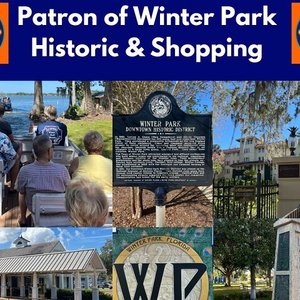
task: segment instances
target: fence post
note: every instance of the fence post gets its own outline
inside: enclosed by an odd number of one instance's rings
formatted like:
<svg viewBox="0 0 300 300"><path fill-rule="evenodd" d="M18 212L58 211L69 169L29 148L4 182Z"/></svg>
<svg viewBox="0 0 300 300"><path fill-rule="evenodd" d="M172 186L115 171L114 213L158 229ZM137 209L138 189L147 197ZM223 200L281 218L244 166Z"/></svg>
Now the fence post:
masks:
<svg viewBox="0 0 300 300"><path fill-rule="evenodd" d="M257 218L261 218L261 174L260 170L258 170L257 177L257 182L256 186L257 190L257 205L256 203L257 209Z"/></svg>

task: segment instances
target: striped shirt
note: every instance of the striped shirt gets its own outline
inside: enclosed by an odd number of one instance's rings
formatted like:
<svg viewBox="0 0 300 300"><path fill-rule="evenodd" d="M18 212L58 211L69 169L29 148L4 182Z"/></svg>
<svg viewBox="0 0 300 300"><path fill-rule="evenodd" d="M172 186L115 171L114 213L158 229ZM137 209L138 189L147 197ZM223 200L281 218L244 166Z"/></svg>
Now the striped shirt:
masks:
<svg viewBox="0 0 300 300"><path fill-rule="evenodd" d="M59 192L57 193L65 192L66 187L70 180L69 174L65 166L61 164L54 163L51 161L47 163L43 163L36 161L32 163L27 165L26 165L21 168L17 179L16 186L17 191L24 194L25 192L25 198L28 210L32 211L32 197L35 193L40 192L48 192L52 193Z"/></svg>

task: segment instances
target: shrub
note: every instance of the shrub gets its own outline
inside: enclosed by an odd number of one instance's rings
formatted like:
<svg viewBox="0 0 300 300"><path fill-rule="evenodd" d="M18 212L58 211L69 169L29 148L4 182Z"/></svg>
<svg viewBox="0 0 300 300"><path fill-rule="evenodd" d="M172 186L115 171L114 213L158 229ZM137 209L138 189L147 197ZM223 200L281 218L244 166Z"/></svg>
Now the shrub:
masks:
<svg viewBox="0 0 300 300"><path fill-rule="evenodd" d="M80 119L80 117L84 116L84 114L81 109L78 105L74 105L74 106L69 107L65 113L64 117L68 119L76 120Z"/></svg>

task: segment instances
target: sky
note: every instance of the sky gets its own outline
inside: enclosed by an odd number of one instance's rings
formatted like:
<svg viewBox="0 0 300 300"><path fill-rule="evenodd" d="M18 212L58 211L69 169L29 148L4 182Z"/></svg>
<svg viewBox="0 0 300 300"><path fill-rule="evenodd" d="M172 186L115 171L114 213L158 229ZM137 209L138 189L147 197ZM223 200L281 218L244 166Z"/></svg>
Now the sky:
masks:
<svg viewBox="0 0 300 300"><path fill-rule="evenodd" d="M34 81L0 81L0 94L11 93L23 92L28 93L33 93L34 91ZM56 93L56 88L59 87L65 87L64 83L60 81L43 81L43 92L46 93Z"/></svg>
<svg viewBox="0 0 300 300"><path fill-rule="evenodd" d="M22 234L23 237L30 241L30 244L34 244L54 241L59 240L67 250L74 250L96 248L98 251L104 245L107 240L112 240L112 228L101 227L95 228L94 227L88 228L65 227L63 228L1 228L0 233L0 249L7 249L13 246L13 241L15 240Z"/></svg>
<svg viewBox="0 0 300 300"><path fill-rule="evenodd" d="M6 93L15 93L19 92L32 93L34 92L34 81L0 81L0 96ZM43 81L43 92L46 93L56 93L56 88L59 87L65 87L65 83L64 83L60 81ZM96 90L100 89L98 85L96 83L91 89Z"/></svg>

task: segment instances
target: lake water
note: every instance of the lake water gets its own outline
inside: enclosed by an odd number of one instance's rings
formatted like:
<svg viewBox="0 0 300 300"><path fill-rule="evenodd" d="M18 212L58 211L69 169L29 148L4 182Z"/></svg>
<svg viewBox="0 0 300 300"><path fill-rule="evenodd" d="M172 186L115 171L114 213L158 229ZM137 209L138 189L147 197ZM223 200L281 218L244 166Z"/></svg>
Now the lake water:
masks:
<svg viewBox="0 0 300 300"><path fill-rule="evenodd" d="M28 130L30 122L28 115L32 108L34 96L33 95L27 96L17 96L15 95L10 97L12 101L12 105L13 111L11 112L5 112L4 117L10 124L14 135L24 135L28 134ZM67 97L53 96L44 96L44 106L51 105L57 107L58 115L62 115L66 111L68 107L69 101Z"/></svg>

